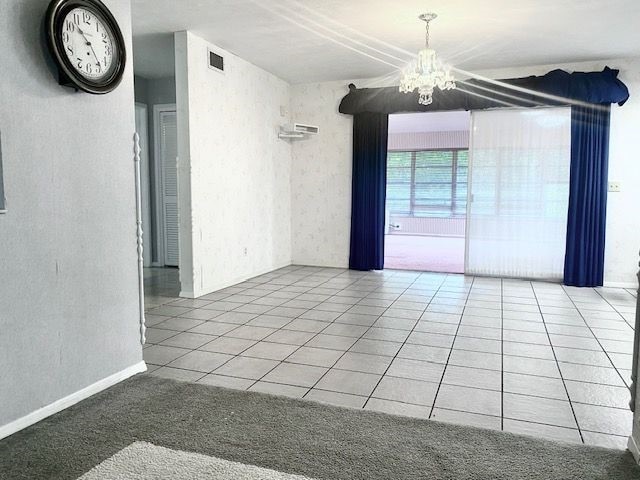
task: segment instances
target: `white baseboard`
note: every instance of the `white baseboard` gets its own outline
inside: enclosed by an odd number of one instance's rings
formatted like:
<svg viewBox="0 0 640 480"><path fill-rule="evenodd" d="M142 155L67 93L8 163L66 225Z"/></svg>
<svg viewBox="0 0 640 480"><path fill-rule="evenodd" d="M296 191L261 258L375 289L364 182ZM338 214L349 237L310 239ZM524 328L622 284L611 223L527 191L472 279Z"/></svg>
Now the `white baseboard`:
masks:
<svg viewBox="0 0 640 480"><path fill-rule="evenodd" d="M609 282L605 281L604 283L604 287L617 288L625 288L634 289L634 290L638 289L638 282Z"/></svg>
<svg viewBox="0 0 640 480"><path fill-rule="evenodd" d="M182 297L184 293L184 298L194 298L200 297L237 284L258 276L263 275L282 268L287 267L292 265L291 261L280 264L278 264L268 268L259 270L251 273L236 277L227 281L204 287L202 292L198 292L196 297L194 292L180 292L180 296Z"/></svg>
<svg viewBox="0 0 640 480"><path fill-rule="evenodd" d="M627 448L632 454L636 462L636 463L640 464L640 451L633 436L634 435L630 435L628 441Z"/></svg>
<svg viewBox="0 0 640 480"><path fill-rule="evenodd" d="M297 261L296 260L292 261L292 266L304 266L313 267L328 268L349 269L348 260L344 263L319 262L309 261L305 261L301 260Z"/></svg>
<svg viewBox="0 0 640 480"><path fill-rule="evenodd" d="M146 363L142 361L138 363L88 386L78 391L60 399L27 415L0 427L0 439L7 437L54 414L59 412L126 379L136 374L141 373L147 370Z"/></svg>

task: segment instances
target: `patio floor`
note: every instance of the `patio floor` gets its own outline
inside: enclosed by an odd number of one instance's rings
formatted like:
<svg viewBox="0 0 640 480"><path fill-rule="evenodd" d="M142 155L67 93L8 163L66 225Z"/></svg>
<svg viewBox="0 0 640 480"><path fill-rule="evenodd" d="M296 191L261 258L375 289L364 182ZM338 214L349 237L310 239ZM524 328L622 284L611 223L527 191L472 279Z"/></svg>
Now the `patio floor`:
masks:
<svg viewBox="0 0 640 480"><path fill-rule="evenodd" d="M427 236L401 235L385 235L385 268L392 269L414 270L423 271L453 273L464 273L465 238L459 237Z"/></svg>

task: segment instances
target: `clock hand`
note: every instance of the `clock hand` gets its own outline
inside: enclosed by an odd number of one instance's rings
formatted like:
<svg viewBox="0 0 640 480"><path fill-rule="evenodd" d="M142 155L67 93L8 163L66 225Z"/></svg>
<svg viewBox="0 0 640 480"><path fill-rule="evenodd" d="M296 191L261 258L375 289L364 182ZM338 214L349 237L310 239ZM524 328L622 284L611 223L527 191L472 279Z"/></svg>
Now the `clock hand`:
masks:
<svg viewBox="0 0 640 480"><path fill-rule="evenodd" d="M92 37L93 37L93 35L87 32L82 31L80 27L78 27L79 34L80 32L85 38L85 40L87 36Z"/></svg>
<svg viewBox="0 0 640 480"><path fill-rule="evenodd" d="M78 29L79 33L83 36L85 40L87 45L90 46L92 52L96 60L98 66L102 67L101 66L100 62L94 49L91 42L88 39L86 34L78 27Z"/></svg>

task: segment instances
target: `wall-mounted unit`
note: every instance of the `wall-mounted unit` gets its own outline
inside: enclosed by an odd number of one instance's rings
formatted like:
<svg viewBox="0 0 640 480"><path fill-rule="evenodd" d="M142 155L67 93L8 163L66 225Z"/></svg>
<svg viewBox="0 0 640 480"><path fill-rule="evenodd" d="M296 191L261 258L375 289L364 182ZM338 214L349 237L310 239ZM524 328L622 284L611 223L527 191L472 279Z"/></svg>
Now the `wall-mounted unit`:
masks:
<svg viewBox="0 0 640 480"><path fill-rule="evenodd" d="M303 139L311 135L317 135L319 132L319 127L300 123L293 123L282 126L279 134L279 138L286 139Z"/></svg>

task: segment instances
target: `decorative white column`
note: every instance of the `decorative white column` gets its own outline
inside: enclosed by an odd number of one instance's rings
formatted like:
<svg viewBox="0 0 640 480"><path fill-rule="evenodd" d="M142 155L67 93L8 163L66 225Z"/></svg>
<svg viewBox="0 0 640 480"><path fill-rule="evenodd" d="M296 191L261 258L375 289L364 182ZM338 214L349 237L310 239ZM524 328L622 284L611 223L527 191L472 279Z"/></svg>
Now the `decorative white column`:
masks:
<svg viewBox="0 0 640 480"><path fill-rule="evenodd" d="M140 167L141 153L139 133L134 133L134 154L135 176L136 212L136 231L137 243L138 265L139 312L140 318L140 341L143 346L146 341L145 311L144 306L144 276L143 241L142 218L141 183Z"/></svg>

